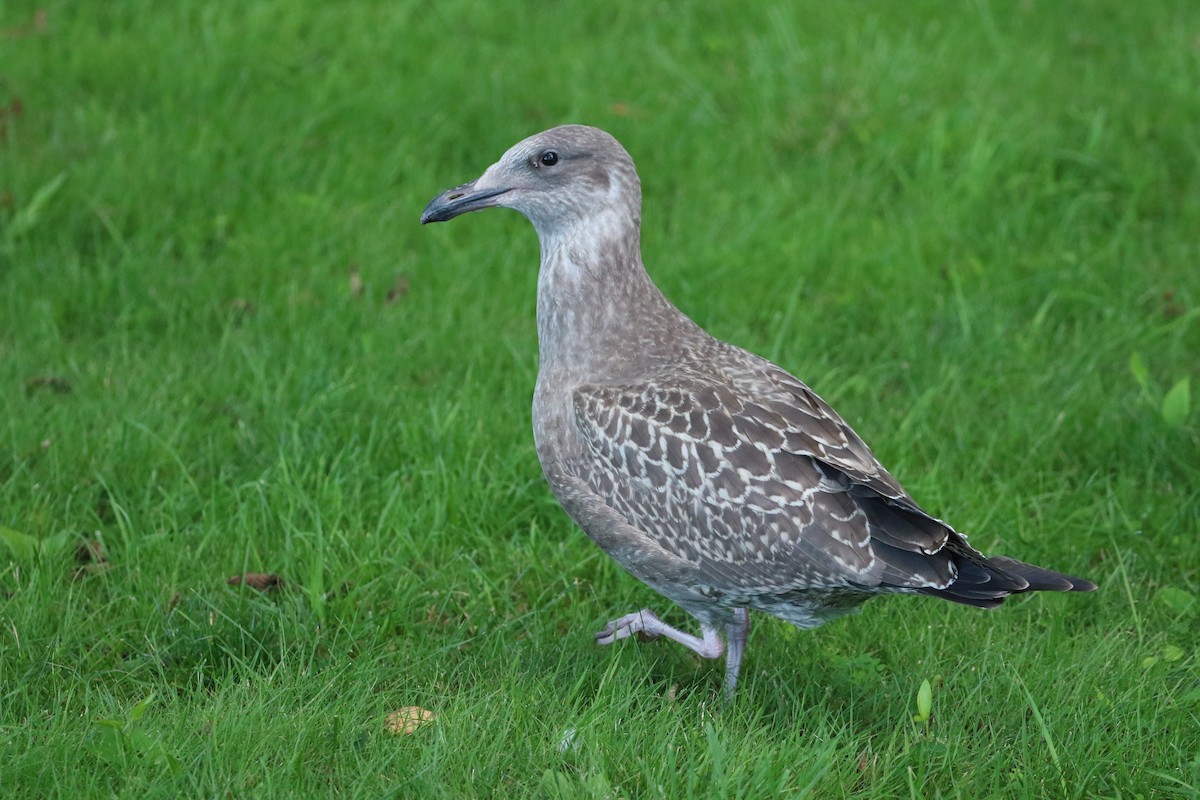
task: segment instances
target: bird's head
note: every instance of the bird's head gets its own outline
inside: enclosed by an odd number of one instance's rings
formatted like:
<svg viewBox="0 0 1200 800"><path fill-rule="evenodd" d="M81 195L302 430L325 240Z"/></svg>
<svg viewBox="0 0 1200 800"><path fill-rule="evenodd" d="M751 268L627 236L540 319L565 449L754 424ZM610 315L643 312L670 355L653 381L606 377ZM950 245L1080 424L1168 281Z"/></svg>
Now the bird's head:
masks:
<svg viewBox="0 0 1200 800"><path fill-rule="evenodd" d="M529 219L543 238L582 224L606 222L613 216L627 218L636 225L640 223L640 185L632 159L616 139L600 129L579 125L565 125L536 134L514 145L476 180L445 191L429 202L421 216L421 224L446 221L465 213L492 207L512 208Z"/></svg>

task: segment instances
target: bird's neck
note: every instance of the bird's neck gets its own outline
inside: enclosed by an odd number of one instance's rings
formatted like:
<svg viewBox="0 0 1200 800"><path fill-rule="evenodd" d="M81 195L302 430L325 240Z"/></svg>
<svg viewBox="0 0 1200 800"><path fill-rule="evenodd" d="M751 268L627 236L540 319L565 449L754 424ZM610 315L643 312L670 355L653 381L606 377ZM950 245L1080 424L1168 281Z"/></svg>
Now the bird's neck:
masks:
<svg viewBox="0 0 1200 800"><path fill-rule="evenodd" d="M659 333L685 317L665 298L644 269L640 251L639 219L612 215L591 220L589 224L550 232L539 231L542 249L538 286L537 315L541 370L569 374L580 381L619 381L623 372L645 359L653 359L663 340Z"/></svg>

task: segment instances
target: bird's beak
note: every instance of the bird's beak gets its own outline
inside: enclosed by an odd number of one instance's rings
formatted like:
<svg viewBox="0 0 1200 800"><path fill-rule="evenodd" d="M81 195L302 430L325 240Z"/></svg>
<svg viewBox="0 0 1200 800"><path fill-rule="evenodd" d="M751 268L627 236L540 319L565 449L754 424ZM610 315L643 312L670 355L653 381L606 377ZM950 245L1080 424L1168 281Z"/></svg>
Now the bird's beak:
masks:
<svg viewBox="0 0 1200 800"><path fill-rule="evenodd" d="M476 189L476 180L443 192L431 200L422 213L420 220L421 224L447 221L462 214L498 205L498 197L509 190L505 188L496 188Z"/></svg>

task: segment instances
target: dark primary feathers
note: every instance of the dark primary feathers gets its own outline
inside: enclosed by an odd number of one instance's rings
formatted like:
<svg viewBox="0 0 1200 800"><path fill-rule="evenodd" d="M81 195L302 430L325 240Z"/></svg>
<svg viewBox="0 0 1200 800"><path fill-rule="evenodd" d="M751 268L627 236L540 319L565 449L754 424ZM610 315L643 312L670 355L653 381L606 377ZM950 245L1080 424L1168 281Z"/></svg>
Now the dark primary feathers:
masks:
<svg viewBox="0 0 1200 800"><path fill-rule="evenodd" d="M699 619L703 637L689 635L644 610L615 619L596 638L603 645L631 635L667 636L707 658L717 658L728 643L726 691L732 693L749 629L748 608L763 611L809 628L850 610L876 593L921 593L980 608L998 606L1008 595L1031 591L1086 591L1094 584L1004 557L984 557L950 526L921 509L843 419L801 381L764 359L710 336L669 302L647 276L640 254L641 190L633 160L615 139L596 128L564 125L519 142L476 180L445 192L427 205L421 222L443 221L485 207L513 207L533 222L541 244L537 310L540 363L533 410L535 444L548 483L564 508L587 534L626 569Z"/></svg>

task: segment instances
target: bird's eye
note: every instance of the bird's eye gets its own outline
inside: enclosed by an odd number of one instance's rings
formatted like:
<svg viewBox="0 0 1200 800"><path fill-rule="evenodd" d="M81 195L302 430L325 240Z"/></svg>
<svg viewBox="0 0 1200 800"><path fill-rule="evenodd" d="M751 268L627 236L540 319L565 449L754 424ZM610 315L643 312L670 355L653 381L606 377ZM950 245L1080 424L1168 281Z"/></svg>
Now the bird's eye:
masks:
<svg viewBox="0 0 1200 800"><path fill-rule="evenodd" d="M553 166L558 163L559 157L558 152L551 150L543 152L539 158L541 165L549 167Z"/></svg>

